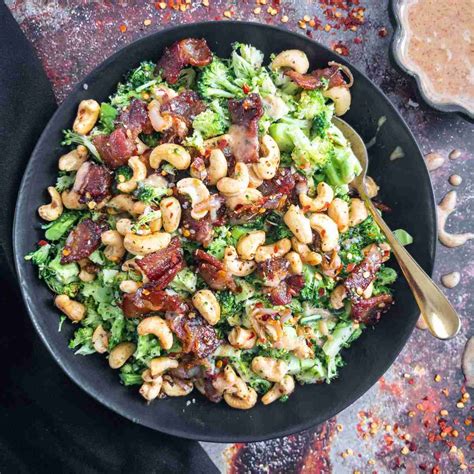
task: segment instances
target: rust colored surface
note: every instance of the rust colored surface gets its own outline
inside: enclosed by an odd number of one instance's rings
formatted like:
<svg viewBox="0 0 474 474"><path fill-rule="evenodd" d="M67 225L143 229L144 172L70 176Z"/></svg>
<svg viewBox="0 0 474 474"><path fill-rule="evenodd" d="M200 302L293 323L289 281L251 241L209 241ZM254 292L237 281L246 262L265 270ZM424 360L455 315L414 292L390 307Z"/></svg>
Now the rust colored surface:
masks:
<svg viewBox="0 0 474 474"><path fill-rule="evenodd" d="M458 206L447 224L451 232L473 230L474 126L458 115L442 115L423 104L413 81L394 67L390 59L389 48L393 30L388 11L388 0L292 0L245 1L215 0L203 1L168 0L163 2L141 1L49 1L20 0L7 2L23 31L35 47L60 101L66 96L74 84L115 51L137 38L169 26L196 21L224 19L249 20L277 25L308 36L332 48L349 59L379 85L406 120L425 154L435 152L446 158L445 163L431 174L438 202L452 187L447 180L453 174L459 174L464 180L458 188ZM472 472L474 441L471 398L467 398L461 367L461 355L466 341L472 334L474 271L473 241L461 247L449 250L439 244L434 277L438 284L441 275L454 271L461 272L461 283L452 289L443 288L463 319L463 331L453 341L441 342L433 339L427 331L416 330L393 366L367 394L334 419L315 429L292 436L267 442L228 446L202 444L219 468L234 473L325 473L422 472L437 473ZM447 158L454 148L462 152L455 161Z"/></svg>

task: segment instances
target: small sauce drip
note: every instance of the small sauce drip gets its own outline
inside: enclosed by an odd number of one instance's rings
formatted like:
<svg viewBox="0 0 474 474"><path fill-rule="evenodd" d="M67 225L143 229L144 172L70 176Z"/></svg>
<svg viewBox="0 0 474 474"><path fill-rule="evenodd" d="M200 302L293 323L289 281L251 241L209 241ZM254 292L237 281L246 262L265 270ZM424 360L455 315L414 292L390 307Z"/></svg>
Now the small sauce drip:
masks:
<svg viewBox="0 0 474 474"><path fill-rule="evenodd" d="M459 284L461 276L459 272L452 272L450 273L442 276L441 279L442 284L447 288L451 288L450 289L455 287Z"/></svg>
<svg viewBox="0 0 474 474"><path fill-rule="evenodd" d="M472 46L473 37L474 7L472 0L441 1L437 0L406 0L401 10L402 21L406 27L406 40L403 45L401 53L403 60L407 67L419 75L425 93L430 100L437 103L455 103L467 108L470 112L474 112L474 76L472 66L474 62L474 50Z"/></svg>
<svg viewBox="0 0 474 474"><path fill-rule="evenodd" d="M441 243L446 246L451 248L463 245L469 240L474 238L474 233L469 233L451 234L445 230L446 223L449 216L456 208L457 195L456 191L450 191L445 196L437 207L438 217L438 237Z"/></svg>
<svg viewBox="0 0 474 474"><path fill-rule="evenodd" d="M439 168L443 165L445 160L440 154L436 153L433 152L426 155L425 158L426 164L429 171L433 171Z"/></svg>

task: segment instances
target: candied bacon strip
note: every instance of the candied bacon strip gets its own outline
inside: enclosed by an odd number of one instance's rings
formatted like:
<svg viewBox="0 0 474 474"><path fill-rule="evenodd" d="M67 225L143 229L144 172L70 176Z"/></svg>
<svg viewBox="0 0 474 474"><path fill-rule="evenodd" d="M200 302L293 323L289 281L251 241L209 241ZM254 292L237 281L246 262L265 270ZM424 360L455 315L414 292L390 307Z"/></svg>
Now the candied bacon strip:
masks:
<svg viewBox="0 0 474 474"><path fill-rule="evenodd" d="M388 310L393 302L393 297L389 294L382 294L368 299L361 298L357 301L352 303L351 317L354 321L368 325L372 325L376 323L380 320L382 314Z"/></svg>
<svg viewBox="0 0 474 474"><path fill-rule="evenodd" d="M325 87L327 83L328 88L343 86L348 86L345 81L339 66L337 65L333 65L329 67L321 69L317 69L308 74L302 74L292 70L285 71L285 74L300 87L306 90L312 90Z"/></svg>
<svg viewBox="0 0 474 474"><path fill-rule="evenodd" d="M219 290L225 290L227 289L233 292L236 292L238 288L236 283L232 275L224 269L222 262L211 255L199 249L194 253L197 260L197 267L201 276L212 289Z"/></svg>
<svg viewBox="0 0 474 474"><path fill-rule="evenodd" d="M100 202L110 194L110 190L112 183L112 176L109 170L104 166L87 161L81 165L81 166L77 172L74 183L73 190L79 194L79 203L85 203L91 201Z"/></svg>
<svg viewBox="0 0 474 474"><path fill-rule="evenodd" d="M163 55L157 63L157 71L161 71L162 76L169 84L175 84L179 77L180 72L184 67L189 65L202 67L210 63L212 59L212 53L209 48L205 39L188 38L175 42L170 46L165 48Z"/></svg>
<svg viewBox="0 0 474 474"><path fill-rule="evenodd" d="M173 280L176 275L184 266L184 261L179 240L178 237L174 237L166 248L160 250L147 255L141 259L137 259L136 263L154 285L154 290L161 290L167 287L169 283Z"/></svg>
<svg viewBox="0 0 474 474"><path fill-rule="evenodd" d="M263 107L261 99L258 94L253 93L241 100L229 100L228 105L232 124L229 130L229 134L231 138L231 148L233 154L237 162L252 163L258 162L259 156L258 125L258 120L263 116Z"/></svg>
<svg viewBox="0 0 474 474"><path fill-rule="evenodd" d="M132 140L128 137L125 128L118 128L109 135L99 135L94 138L93 142L98 151L100 156L105 164L111 169L115 169L128 163L128 159L133 155L136 147Z"/></svg>
<svg viewBox="0 0 474 474"><path fill-rule="evenodd" d="M78 261L86 257L87 257L99 247L101 243L101 235L109 226L103 222L94 222L92 219L88 218L79 223L70 233L66 240L61 259L61 264L65 264Z"/></svg>
<svg viewBox="0 0 474 474"><path fill-rule="evenodd" d="M189 127L191 124L195 117L206 110L205 104L200 100L198 95L195 91L187 90L163 104L160 109L160 114L169 114L183 119Z"/></svg>
<svg viewBox="0 0 474 474"><path fill-rule="evenodd" d="M269 196L277 194L285 195L289 195L295 187L296 183L295 177L289 168L280 168L272 179L263 181L262 185L259 186L258 190L265 196Z"/></svg>
<svg viewBox="0 0 474 474"><path fill-rule="evenodd" d="M212 354L221 343L214 328L198 314L192 313L169 316L168 319L171 329L176 335L183 345L182 350L185 353L192 353L199 358L205 358Z"/></svg>
<svg viewBox="0 0 474 474"><path fill-rule="evenodd" d="M188 308L187 306L179 296L170 294L163 290L159 289L159 285L155 286L156 285L152 282L141 287L134 293L130 293L124 294L122 302L122 309L126 318L135 318L153 312L165 312L184 313Z"/></svg>
<svg viewBox="0 0 474 474"><path fill-rule="evenodd" d="M359 300L363 292L375 278L376 274L382 263L382 254L378 246L374 244L369 249L364 259L360 264L356 266L344 282L344 286L348 291L349 298L354 301Z"/></svg>
<svg viewBox="0 0 474 474"><path fill-rule="evenodd" d="M147 103L139 99L132 99L128 107L122 111L116 123L123 125L122 126L126 129L131 131L132 135L136 138L140 133L151 134L154 130L148 115Z"/></svg>

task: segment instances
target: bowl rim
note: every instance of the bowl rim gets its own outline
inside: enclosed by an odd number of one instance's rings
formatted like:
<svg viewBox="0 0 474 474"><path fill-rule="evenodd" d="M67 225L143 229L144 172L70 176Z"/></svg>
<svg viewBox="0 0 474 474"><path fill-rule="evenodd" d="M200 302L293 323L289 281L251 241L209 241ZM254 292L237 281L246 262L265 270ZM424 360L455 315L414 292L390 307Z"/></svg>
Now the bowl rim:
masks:
<svg viewBox="0 0 474 474"><path fill-rule="evenodd" d="M397 64L402 71L415 79L418 90L424 102L434 109L447 113L459 113L465 115L471 119L474 119L474 111L471 111L459 103L453 102L437 102L429 97L423 81L418 73L405 64L401 52L405 38L406 30L404 26L401 14L402 4L405 0L390 0L391 7L395 21L395 30L392 38L391 45L392 53Z"/></svg>
<svg viewBox="0 0 474 474"><path fill-rule="evenodd" d="M376 382L392 365L406 344L414 329L416 321L412 322L405 334L394 347L392 360L386 364L380 374L375 374L368 378L363 388L355 392L355 397L327 413L322 421L315 421L311 419L263 436L248 434L243 436L215 435L198 434L177 429L172 426L160 426L160 428L144 419L136 419L118 404L105 397L87 380L80 380L67 365L56 352L53 344L40 327L34 308L34 303L22 278L23 269L25 265L24 256L19 253L17 231L20 225L19 210L21 203L18 192L12 229L14 259L15 269L23 300L30 318L37 332L53 358L70 379L80 388L90 396L109 409L132 422L166 434L192 440L219 443L252 442L262 441L290 435L316 426L330 419L353 404L371 388ZM270 32L275 31L283 32L288 35L305 40L332 54L336 55L340 61L356 71L367 80L370 84L387 102L397 117L399 122L417 149L420 157L424 163L422 152L413 134L400 113L380 88L364 73L352 64L326 46L306 36L277 26L248 21L231 21L221 20L190 23L168 27L136 39L118 50L99 64L75 85L51 117L39 138L31 154L19 187L19 191L24 187L31 158L37 151L42 138L48 134L56 116L60 114L61 107L70 97L78 94L92 77L138 43L150 41L153 37L164 35L169 32L181 31L185 32L188 28L198 26L238 24L265 29ZM431 197L429 204L432 220L437 227L437 218L434 192L430 176L425 164L424 168ZM436 239L433 240L429 253L429 261L426 266L427 273L431 276L434 266L436 251Z"/></svg>

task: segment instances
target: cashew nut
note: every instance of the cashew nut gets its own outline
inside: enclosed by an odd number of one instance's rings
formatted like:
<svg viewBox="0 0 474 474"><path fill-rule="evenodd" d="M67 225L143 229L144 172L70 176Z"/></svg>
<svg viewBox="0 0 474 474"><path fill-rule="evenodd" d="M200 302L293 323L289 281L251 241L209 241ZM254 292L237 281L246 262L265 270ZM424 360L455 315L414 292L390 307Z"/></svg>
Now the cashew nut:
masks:
<svg viewBox="0 0 474 474"><path fill-rule="evenodd" d="M136 349L136 345L131 342L121 342L114 347L110 352L109 357L109 366L113 369L117 369L123 366L127 361L134 353Z"/></svg>
<svg viewBox="0 0 474 474"><path fill-rule="evenodd" d="M221 312L220 305L214 293L207 289L197 291L192 298L192 302L195 307L201 315L210 325L214 325L218 323L220 318Z"/></svg>
<svg viewBox="0 0 474 474"><path fill-rule="evenodd" d="M150 402L157 398L161 391L163 380L161 376L158 376L154 378L151 376L149 368L142 373L142 378L144 382L140 388L139 392L146 400Z"/></svg>
<svg viewBox="0 0 474 474"><path fill-rule="evenodd" d="M356 198L351 199L349 214L349 226L352 227L357 225L363 222L368 216L368 212L364 202L360 199Z"/></svg>
<svg viewBox="0 0 474 474"><path fill-rule="evenodd" d="M168 197L161 200L160 205L164 230L169 233L172 233L178 229L181 218L181 212L182 214L181 206L179 202L176 198L172 197Z"/></svg>
<svg viewBox="0 0 474 474"><path fill-rule="evenodd" d="M258 396L256 392L253 388L249 388L247 396L241 398L234 394L228 392L224 393L224 399L229 406L236 409L240 409L244 410L252 408L256 404Z"/></svg>
<svg viewBox="0 0 474 474"><path fill-rule="evenodd" d="M324 214L319 213L311 214L310 221L312 229L319 233L321 240L321 248L323 252L328 252L335 249L338 245L339 233L337 225L331 218Z"/></svg>
<svg viewBox="0 0 474 474"><path fill-rule="evenodd" d="M309 219L305 216L303 211L299 207L294 205L290 205L289 209L285 214L283 219L285 223L294 235L300 242L305 243L311 243L313 239L313 236Z"/></svg>
<svg viewBox="0 0 474 474"><path fill-rule="evenodd" d="M293 377L290 375L285 375L281 381L274 384L272 388L261 398L263 405L267 405L271 403L285 395L290 395L294 391L295 387L295 383Z"/></svg>
<svg viewBox="0 0 474 474"><path fill-rule="evenodd" d="M78 276L81 281L85 282L89 282L93 281L96 277L96 274L88 271L88 266L90 265L90 261L86 258L82 259L77 262L80 266L81 270Z"/></svg>
<svg viewBox="0 0 474 474"><path fill-rule="evenodd" d="M155 233L160 231L162 227L162 216L161 211L157 211L158 217L157 217L148 223L148 228L149 226L150 233ZM148 232L141 231L140 233L143 234Z"/></svg>
<svg viewBox="0 0 474 474"><path fill-rule="evenodd" d="M347 231L349 227L349 206L347 202L339 198L335 198L329 206L327 213L330 218L335 221L338 227L339 232L343 233Z"/></svg>
<svg viewBox="0 0 474 474"><path fill-rule="evenodd" d="M279 382L286 375L288 371L288 367L287 363L283 360L275 359L270 357L258 356L252 360L251 367L252 371L256 373L267 380L274 382Z"/></svg>
<svg viewBox="0 0 474 474"><path fill-rule="evenodd" d="M73 171L77 171L81 166L88 158L88 152L86 147L80 144L77 148L60 157L58 162L58 166L59 170L68 172Z"/></svg>
<svg viewBox="0 0 474 474"><path fill-rule="evenodd" d="M207 187L201 180L194 178L184 178L177 182L177 189L179 193L188 195L191 200L192 207L191 216L197 220L204 218L209 211L210 193Z"/></svg>
<svg viewBox="0 0 474 474"><path fill-rule="evenodd" d="M104 250L104 256L109 260L113 262L118 262L124 256L125 252L122 235L116 230L108 230L101 234L101 241L106 247Z"/></svg>
<svg viewBox="0 0 474 474"><path fill-rule="evenodd" d="M127 194L118 194L108 201L106 205L109 209L118 212L127 212L133 216L137 216L143 214L147 206L147 204L140 201L135 201L131 195Z"/></svg>
<svg viewBox="0 0 474 474"><path fill-rule="evenodd" d="M262 185L263 181L263 179L259 178L256 174L253 168L253 166L249 166L249 188L257 188Z"/></svg>
<svg viewBox="0 0 474 474"><path fill-rule="evenodd" d="M51 198L51 204L43 205L38 208L38 212L41 218L47 221L53 221L59 218L63 212L63 205L60 194L52 185L47 188L49 194Z"/></svg>
<svg viewBox="0 0 474 474"><path fill-rule="evenodd" d="M208 150L210 149L221 148L221 144L225 143L227 145L226 146L231 144L232 142L232 136L229 134L224 134L222 135L210 138L204 141L204 149Z"/></svg>
<svg viewBox="0 0 474 474"><path fill-rule="evenodd" d="M314 266L318 265L322 262L322 258L320 254L309 249L308 245L301 243L296 237L292 237L291 242L293 250L299 254L303 263Z"/></svg>
<svg viewBox="0 0 474 474"><path fill-rule="evenodd" d="M282 257L290 251L291 247L291 242L289 238L284 238L272 244L262 246L258 247L256 253L255 257L255 261L259 263L271 258L275 258Z"/></svg>
<svg viewBox="0 0 474 474"><path fill-rule="evenodd" d="M211 151L209 158L208 177L208 181L210 185L216 185L218 181L226 176L228 168L226 159L224 153L220 149L216 148Z"/></svg>
<svg viewBox="0 0 474 474"><path fill-rule="evenodd" d="M170 143L166 143L157 146L152 151L149 158L150 166L155 169L159 167L162 161L166 161L179 170L184 170L190 167L191 157L188 151L180 145Z"/></svg>
<svg viewBox="0 0 474 474"><path fill-rule="evenodd" d="M157 251L166 248L169 244L171 240L171 234L163 232L157 232L146 235L138 235L130 232L125 235L123 242L125 249L129 252L135 255L146 255Z"/></svg>
<svg viewBox="0 0 474 474"><path fill-rule="evenodd" d="M332 201L334 197L334 192L331 186L324 182L320 182L317 187L317 196L313 199L309 197L305 194L300 194L299 199L300 203L303 208L304 212L318 212L326 210Z"/></svg>
<svg viewBox="0 0 474 474"><path fill-rule="evenodd" d="M117 189L122 192L126 193L130 193L134 191L138 186L138 182L144 180L147 176L147 169L145 164L141 160L138 156L132 156L128 161L128 165L133 171L132 177L128 180L117 184Z"/></svg>
<svg viewBox="0 0 474 474"><path fill-rule="evenodd" d="M307 73L309 66L309 61L306 54L302 50L292 49L290 50L285 50L279 53L273 60L270 66L272 70L277 70L283 68L288 68L292 69L301 74Z"/></svg>
<svg viewBox="0 0 474 474"><path fill-rule="evenodd" d="M237 326L232 329L228 335L228 339L230 344L234 347L240 349L250 349L254 347L257 339L254 331Z"/></svg>
<svg viewBox="0 0 474 474"><path fill-rule="evenodd" d="M260 148L264 155L259 158L258 163L253 164L252 168L255 173L255 175L263 180L268 180L274 177L278 169L280 161L280 151L278 146L274 139L269 135L264 135L261 140L261 146Z"/></svg>
<svg viewBox="0 0 474 474"><path fill-rule="evenodd" d="M88 100L84 100L80 102L76 118L73 124L73 131L79 134L84 135L88 134L92 130L96 123L99 117L100 111L100 106L98 102L94 100L90 99Z"/></svg>
<svg viewBox="0 0 474 474"><path fill-rule="evenodd" d="M302 274L303 270L303 263L301 257L297 252L293 251L292 251L285 255L285 257L288 261L290 264L290 270L291 274L296 275Z"/></svg>
<svg viewBox="0 0 474 474"><path fill-rule="evenodd" d="M157 376L162 375L168 370L178 368L179 364L178 360L168 357L159 357L153 358L150 362L150 371L153 378Z"/></svg>
<svg viewBox="0 0 474 474"><path fill-rule="evenodd" d="M120 235L124 236L128 233L131 232L132 225L132 221L126 218L122 218L116 221L116 227L117 233L118 231Z"/></svg>
<svg viewBox="0 0 474 474"><path fill-rule="evenodd" d="M76 301L72 300L69 296L63 294L56 296L54 302L57 308L63 312L70 320L74 322L78 322L82 320L85 316L86 312L86 307L82 304Z"/></svg>
<svg viewBox="0 0 474 474"><path fill-rule="evenodd" d="M256 264L254 261L244 260L240 260L234 247L233 246L229 246L225 249L223 262L226 270L233 275L242 277L251 274L256 268Z"/></svg>
<svg viewBox="0 0 474 474"><path fill-rule="evenodd" d="M168 114L164 115L160 114L161 105L160 101L153 99L148 105L148 115L150 119L151 124L154 130L158 132L161 132L168 129L172 126L173 122L172 116Z"/></svg>
<svg viewBox="0 0 474 474"><path fill-rule="evenodd" d="M162 391L168 396L173 397L178 397L185 396L192 392L194 387L193 382L179 379L167 375L163 377Z"/></svg>
<svg viewBox="0 0 474 474"><path fill-rule="evenodd" d="M61 200L63 204L64 207L71 210L78 210L85 209L87 205L80 203L79 198L80 200L80 195L75 191L69 190L71 191L63 191L61 194Z"/></svg>
<svg viewBox="0 0 474 474"><path fill-rule="evenodd" d="M258 247L262 246L265 242L265 237L266 235L264 231L254 231L240 237L237 243L236 250L240 257L244 260L254 260Z"/></svg>
<svg viewBox="0 0 474 474"><path fill-rule="evenodd" d="M331 307L337 310L342 308L343 306L344 308L344 300L347 296L347 291L345 287L342 284L335 287L330 296L330 303Z"/></svg>
<svg viewBox="0 0 474 474"><path fill-rule="evenodd" d="M373 178L369 176L366 176L365 180L365 184L367 193L367 196L372 199L372 198L376 197L380 188L379 187Z"/></svg>
<svg viewBox="0 0 474 474"><path fill-rule="evenodd" d="M339 86L333 87L323 92L323 96L330 98L334 103L335 109L335 113L338 117L344 114L350 109L351 103L351 92L347 86Z"/></svg>
<svg viewBox="0 0 474 474"><path fill-rule="evenodd" d="M136 282L132 280L124 280L120 283L119 288L120 290L125 293L130 293L130 294L134 293L139 289L140 285Z"/></svg>
<svg viewBox="0 0 474 474"><path fill-rule="evenodd" d="M158 338L163 349L168 350L172 347L173 341L173 334L170 329L165 320L158 316L152 316L144 319L138 324L137 329L137 333L141 336L149 334L153 334Z"/></svg>
<svg viewBox="0 0 474 474"><path fill-rule="evenodd" d="M246 163L239 162L235 164L234 178L224 177L220 179L217 183L217 188L221 194L227 197L232 197L237 196L244 192L247 188L249 184L249 173Z"/></svg>
<svg viewBox="0 0 474 474"><path fill-rule="evenodd" d="M237 206L242 206L254 204L261 200L262 196L261 192L256 189L252 188L247 188L244 192L236 196L231 197L226 199L226 206L231 210L237 209Z"/></svg>
<svg viewBox="0 0 474 474"><path fill-rule="evenodd" d="M107 352L109 340L108 334L101 324L99 324L94 331L92 336L92 340L93 346L96 351L101 354Z"/></svg>

